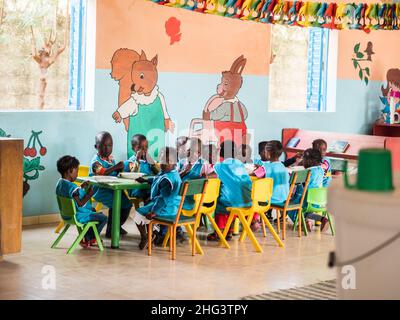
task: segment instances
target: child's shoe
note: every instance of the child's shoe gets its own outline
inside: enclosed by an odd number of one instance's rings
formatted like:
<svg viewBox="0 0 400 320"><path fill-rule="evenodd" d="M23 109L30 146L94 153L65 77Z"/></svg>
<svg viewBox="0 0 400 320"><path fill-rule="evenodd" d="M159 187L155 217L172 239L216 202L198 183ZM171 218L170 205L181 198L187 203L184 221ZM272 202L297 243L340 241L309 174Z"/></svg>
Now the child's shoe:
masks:
<svg viewBox="0 0 400 320"><path fill-rule="evenodd" d="M81 247L86 249L87 248L89 247L90 243L90 242L83 239L82 239L79 244L80 244Z"/></svg>
<svg viewBox="0 0 400 320"><path fill-rule="evenodd" d="M88 242L89 246L98 246L97 240L95 239L96 238L92 239ZM101 243L104 244L103 240L101 240Z"/></svg>
<svg viewBox="0 0 400 320"><path fill-rule="evenodd" d="M327 230L329 226L329 220L325 217L323 217L321 221L320 231L321 230L323 232Z"/></svg>
<svg viewBox="0 0 400 320"><path fill-rule="evenodd" d="M258 221L253 221L251 224L251 230L254 232L258 232L260 230L261 226L260 222Z"/></svg>
<svg viewBox="0 0 400 320"><path fill-rule="evenodd" d="M183 231L181 230L177 230L176 239L178 241L182 243L186 241L187 240L185 235Z"/></svg>
<svg viewBox="0 0 400 320"><path fill-rule="evenodd" d="M306 224L307 230L308 232L312 232L313 227L313 223L312 220L308 219L306 219Z"/></svg>
<svg viewBox="0 0 400 320"><path fill-rule="evenodd" d="M226 241L228 241L232 240L233 232L234 231L229 231L226 237Z"/></svg>
<svg viewBox="0 0 400 320"><path fill-rule="evenodd" d="M213 233L207 235L207 240L210 241L219 241L219 238L217 234L215 233L217 232L213 232Z"/></svg>

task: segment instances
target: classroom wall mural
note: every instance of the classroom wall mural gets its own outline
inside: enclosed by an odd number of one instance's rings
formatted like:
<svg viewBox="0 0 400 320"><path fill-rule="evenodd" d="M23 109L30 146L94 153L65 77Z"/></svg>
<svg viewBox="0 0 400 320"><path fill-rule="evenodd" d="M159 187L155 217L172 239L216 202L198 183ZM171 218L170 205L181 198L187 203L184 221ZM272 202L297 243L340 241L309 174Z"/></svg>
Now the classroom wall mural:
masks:
<svg viewBox="0 0 400 320"><path fill-rule="evenodd" d="M354 52L352 60L354 68L357 70L360 80L364 82L367 86L369 82L369 78L371 74L370 66L372 65L372 55L374 55L373 47L373 43L369 40L364 51L361 48L361 43L357 43L354 47Z"/></svg>
<svg viewBox="0 0 400 320"><path fill-rule="evenodd" d="M209 98L203 110L203 114L202 119L193 119L190 126L190 136L201 138L204 144L219 144L225 140L233 140L238 146L247 142L247 129L246 120L248 116L248 112L243 102L239 100L238 95L240 89L243 83L242 73L245 67L247 60L242 54L233 63L228 71L223 71L221 81L216 88L216 93Z"/></svg>
<svg viewBox="0 0 400 320"><path fill-rule="evenodd" d="M386 78L386 86L382 85L381 90L382 96L379 98L384 106L381 117L380 121L390 124L400 124L400 69L396 68L392 68L387 71Z"/></svg>
<svg viewBox="0 0 400 320"><path fill-rule="evenodd" d="M175 126L169 115L164 97L160 91L157 84L158 76L157 63L158 65L158 55L154 56L151 60L148 60L144 51L142 50L140 56L136 51L128 49L118 49L114 54L111 60L112 71L110 76L115 80L119 82L119 88L118 109L111 115L117 124L123 122L127 135L127 151L129 158L132 154L130 139L134 134L144 134L147 138L149 142L149 152L153 157L157 158L159 150L165 146L165 132L169 131L173 132Z"/></svg>
<svg viewBox="0 0 400 320"><path fill-rule="evenodd" d="M180 41L181 39L182 34L180 31L180 27L181 23L180 20L175 17L170 17L165 23L165 30L167 35L170 39L170 45L172 45L175 43Z"/></svg>

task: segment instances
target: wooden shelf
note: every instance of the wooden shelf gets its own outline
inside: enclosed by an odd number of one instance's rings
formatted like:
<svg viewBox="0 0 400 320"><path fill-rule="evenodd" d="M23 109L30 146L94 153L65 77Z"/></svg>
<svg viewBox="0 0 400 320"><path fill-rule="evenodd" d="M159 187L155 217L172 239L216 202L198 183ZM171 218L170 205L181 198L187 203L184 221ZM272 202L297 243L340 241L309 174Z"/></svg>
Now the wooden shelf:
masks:
<svg viewBox="0 0 400 320"><path fill-rule="evenodd" d="M379 123L375 123L373 127L373 135L376 136L396 137L400 137L400 124L395 124Z"/></svg>

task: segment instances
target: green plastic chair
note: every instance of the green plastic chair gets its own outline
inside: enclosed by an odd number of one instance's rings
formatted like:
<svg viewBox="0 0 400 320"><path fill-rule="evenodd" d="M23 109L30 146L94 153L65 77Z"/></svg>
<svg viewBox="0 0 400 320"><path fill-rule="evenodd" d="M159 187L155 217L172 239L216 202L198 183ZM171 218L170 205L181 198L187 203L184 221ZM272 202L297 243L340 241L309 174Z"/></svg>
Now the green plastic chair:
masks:
<svg viewBox="0 0 400 320"><path fill-rule="evenodd" d="M92 221L85 224L80 223L76 219L76 209L75 204L73 199L59 196L57 196L57 200L61 216L64 222L64 228L60 234L50 248L56 248L58 244L72 224L77 227L79 235L68 250L67 253L71 255L90 228L92 228L100 251L104 250L101 240L96 227L98 223L97 221Z"/></svg>
<svg viewBox="0 0 400 320"><path fill-rule="evenodd" d="M327 188L308 188L307 201L308 205L306 209L304 210L304 214L311 212L314 213L320 213L323 217L327 217L332 235L335 236L335 230L333 225L332 218L326 207L327 199ZM294 226L296 229L297 224L297 217Z"/></svg>

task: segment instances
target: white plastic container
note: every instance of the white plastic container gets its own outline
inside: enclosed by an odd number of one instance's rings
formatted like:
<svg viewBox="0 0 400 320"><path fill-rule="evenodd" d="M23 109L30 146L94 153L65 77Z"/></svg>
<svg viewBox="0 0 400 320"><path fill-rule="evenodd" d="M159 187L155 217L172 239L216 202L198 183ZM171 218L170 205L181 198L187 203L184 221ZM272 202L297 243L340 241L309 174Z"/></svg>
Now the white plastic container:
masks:
<svg viewBox="0 0 400 320"><path fill-rule="evenodd" d="M396 176L394 181L395 191L387 193L363 192L345 188L342 179L338 179L332 183L328 195L328 210L333 214L336 232L335 243L336 247L335 252L337 263L345 262L361 256L385 242L400 232L400 177ZM352 267L337 266L337 286L339 299L400 299L400 238L365 259L351 264ZM351 288L354 283L355 288Z"/></svg>

